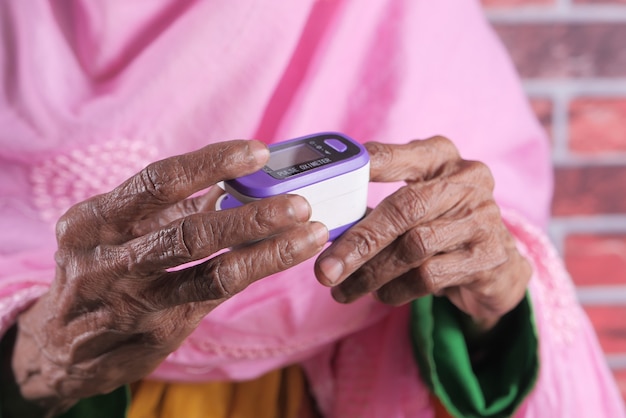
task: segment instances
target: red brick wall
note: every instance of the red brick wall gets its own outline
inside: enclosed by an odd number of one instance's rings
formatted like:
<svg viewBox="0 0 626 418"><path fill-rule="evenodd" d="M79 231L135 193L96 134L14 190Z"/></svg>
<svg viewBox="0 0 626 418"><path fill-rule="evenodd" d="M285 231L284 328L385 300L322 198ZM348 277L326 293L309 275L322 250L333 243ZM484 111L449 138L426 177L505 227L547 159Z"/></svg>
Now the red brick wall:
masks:
<svg viewBox="0 0 626 418"><path fill-rule="evenodd" d="M487 15L509 51L522 77L532 105L551 138L555 168L555 191L552 210L551 234L577 286L579 297L594 324L610 365L626 401L626 0L483 0Z"/></svg>

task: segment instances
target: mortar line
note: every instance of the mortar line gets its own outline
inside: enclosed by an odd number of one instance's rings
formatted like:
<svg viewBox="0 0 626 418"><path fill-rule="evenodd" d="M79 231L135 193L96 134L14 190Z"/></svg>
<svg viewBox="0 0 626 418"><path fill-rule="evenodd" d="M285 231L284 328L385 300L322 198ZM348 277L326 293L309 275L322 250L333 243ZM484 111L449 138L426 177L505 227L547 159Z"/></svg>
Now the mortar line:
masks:
<svg viewBox="0 0 626 418"><path fill-rule="evenodd" d="M561 11L559 12L565 13L569 12L571 8L571 0L557 0L556 3L556 10Z"/></svg>
<svg viewBox="0 0 626 418"><path fill-rule="evenodd" d="M565 237L569 234L598 234L602 235L621 234L626 234L626 215L591 215L587 216L573 216L569 217L553 216L550 220L548 228L548 234L558 253L562 256L564 253L564 245Z"/></svg>
<svg viewBox="0 0 626 418"><path fill-rule="evenodd" d="M519 7L511 9L493 9L484 11L487 17L492 23L507 23L511 24L532 23L562 22L567 23L622 23L626 22L626 6L622 5L578 5L574 6L570 3L563 0L559 0L555 6L533 6Z"/></svg>
<svg viewBox="0 0 626 418"><path fill-rule="evenodd" d="M564 94L566 93L572 96L593 95L613 97L619 97L626 96L626 78L610 78L571 78L549 79L526 79L523 81L524 89L528 94L535 95L545 94L546 92L559 91Z"/></svg>
<svg viewBox="0 0 626 418"><path fill-rule="evenodd" d="M580 303L585 306L626 306L626 284L622 285L608 285L604 286L600 285L594 286L577 286L576 289L577 297Z"/></svg>
<svg viewBox="0 0 626 418"><path fill-rule="evenodd" d="M613 370L626 370L626 354L605 354L609 367Z"/></svg>

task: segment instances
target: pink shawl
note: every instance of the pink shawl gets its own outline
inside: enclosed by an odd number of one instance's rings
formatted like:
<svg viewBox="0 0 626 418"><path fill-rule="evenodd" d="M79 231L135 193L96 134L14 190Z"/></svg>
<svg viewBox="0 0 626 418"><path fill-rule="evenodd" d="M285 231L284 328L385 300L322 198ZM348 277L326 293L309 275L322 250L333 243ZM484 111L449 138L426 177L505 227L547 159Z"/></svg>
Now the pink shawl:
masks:
<svg viewBox="0 0 626 418"><path fill-rule="evenodd" d="M479 5L470 1L436 0L345 0L256 1L252 0L66 0L34 1L0 0L0 75L0 329L2 333L14 322L16 315L44 291L54 276L54 222L68 206L93 194L107 191L150 161L226 139L254 137L270 142L324 130L340 130L361 141L403 142L442 133L455 141L465 157L485 161L496 177L496 196L509 226L536 269L530 288L541 340L541 370L538 384L519 412L522 417L623 417L623 406L588 321L577 304L570 280L541 230L546 226L551 188L548 142L531 114L511 64L481 14ZM430 417L433 413L428 391L419 380L407 334L407 308L393 309L366 298L347 306L336 304L313 276L311 261L257 283L224 304L204 320L193 335L154 372L153 378L188 381L249 378L293 362L304 362L315 393L328 417ZM374 205L398 186L372 186L370 203Z"/></svg>

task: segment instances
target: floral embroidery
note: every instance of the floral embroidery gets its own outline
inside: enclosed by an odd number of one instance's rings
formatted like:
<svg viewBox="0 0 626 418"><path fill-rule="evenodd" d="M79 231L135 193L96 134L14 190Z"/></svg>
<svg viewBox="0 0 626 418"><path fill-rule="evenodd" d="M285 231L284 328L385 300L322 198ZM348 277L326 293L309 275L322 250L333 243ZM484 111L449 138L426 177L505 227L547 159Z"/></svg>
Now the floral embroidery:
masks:
<svg viewBox="0 0 626 418"><path fill-rule="evenodd" d="M105 143L91 145L82 149L75 149L68 153L57 155L35 166L31 173L31 182L33 187L34 203L44 220L48 222L54 222L71 206L92 196L109 191L151 162L156 157L156 149L141 142L122 139Z"/></svg>

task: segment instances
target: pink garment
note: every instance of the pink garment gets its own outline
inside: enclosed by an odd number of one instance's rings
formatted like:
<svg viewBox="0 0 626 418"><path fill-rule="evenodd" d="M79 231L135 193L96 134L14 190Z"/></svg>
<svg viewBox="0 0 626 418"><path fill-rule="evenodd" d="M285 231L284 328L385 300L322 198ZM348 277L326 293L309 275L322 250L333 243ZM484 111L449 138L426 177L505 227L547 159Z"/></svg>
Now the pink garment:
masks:
<svg viewBox="0 0 626 418"><path fill-rule="evenodd" d="M270 142L325 130L339 130L363 142L373 140L397 143L442 133L455 141L464 157L483 161L491 167L497 182L495 194L513 233L536 269L530 287L540 335L541 367L539 382L519 412L520 417L620 417L626 414L590 325L576 301L570 279L541 231L547 223L551 183L548 143L530 111L508 58L483 18L477 2L447 0L368 0L366 8L360 0L237 1L225 0L51 0L47 2L0 0L1 49L0 142L0 321L2 333L14 322L16 315L44 292L54 276L54 222L70 204L110 189L150 161L194 149L219 140L254 137ZM193 335L154 372L153 378L186 381L251 378L275 368L303 360L319 402L329 417L430 417L433 413L429 393L418 377L407 334L407 308L393 309L366 298L347 306L337 304L313 277L312 261L254 284L205 318ZM375 205L398 185L372 185L370 204Z"/></svg>

